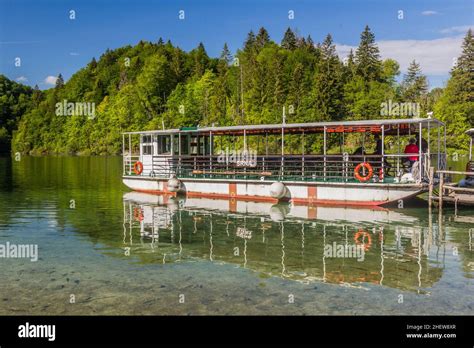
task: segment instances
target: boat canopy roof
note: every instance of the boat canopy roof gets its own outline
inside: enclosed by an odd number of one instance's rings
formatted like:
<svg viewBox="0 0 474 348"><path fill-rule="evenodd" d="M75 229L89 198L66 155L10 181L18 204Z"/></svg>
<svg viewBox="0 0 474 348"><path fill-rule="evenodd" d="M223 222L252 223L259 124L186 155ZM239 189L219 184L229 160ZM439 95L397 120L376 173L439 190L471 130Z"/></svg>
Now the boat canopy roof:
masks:
<svg viewBox="0 0 474 348"><path fill-rule="evenodd" d="M155 130L132 132L126 132L122 134L159 134L163 135L170 134L182 134L191 133L221 135L253 135L276 134L281 134L282 130L285 134L310 134L327 132L328 133L350 133L361 132L380 133L383 126L385 134L395 134L406 135L418 130L419 125L426 129L436 128L444 126L444 123L437 119L433 118L412 118L408 119L394 119L372 120L342 121L322 122L300 123L246 125L230 126L216 127L218 126L202 127L183 127L179 129ZM474 129L471 129L472 133L474 136Z"/></svg>
<svg viewBox="0 0 474 348"><path fill-rule="evenodd" d="M465 133L470 136L474 138L474 128L470 128L472 129L467 130Z"/></svg>

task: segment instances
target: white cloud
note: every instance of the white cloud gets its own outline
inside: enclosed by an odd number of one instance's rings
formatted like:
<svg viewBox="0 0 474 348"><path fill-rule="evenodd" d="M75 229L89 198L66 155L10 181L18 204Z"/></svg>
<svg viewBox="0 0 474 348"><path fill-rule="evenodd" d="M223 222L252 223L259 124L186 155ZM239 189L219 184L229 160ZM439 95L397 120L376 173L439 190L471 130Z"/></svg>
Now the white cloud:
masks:
<svg viewBox="0 0 474 348"><path fill-rule="evenodd" d="M55 85L56 83L57 77L53 76L47 76L44 81L45 84L51 85Z"/></svg>
<svg viewBox="0 0 474 348"><path fill-rule="evenodd" d="M430 16L438 14L438 12L436 11L431 10L427 10L420 13L424 16Z"/></svg>
<svg viewBox="0 0 474 348"><path fill-rule="evenodd" d="M468 30L474 28L474 25L470 24L472 25L455 26L447 28L442 29L440 32L440 33L445 34L455 34L459 33L463 34L467 33Z"/></svg>
<svg viewBox="0 0 474 348"><path fill-rule="evenodd" d="M22 83L26 82L29 80L24 76L20 76L16 78L16 81Z"/></svg>
<svg viewBox="0 0 474 348"><path fill-rule="evenodd" d="M382 58L385 59L390 58L396 60L400 65L400 70L405 73L409 65L412 60L416 60L420 65L424 74L431 75L448 75L453 65L453 59L459 56L461 52L461 48L463 36L453 37L428 40L383 40L377 42ZM346 45L341 45L337 44L336 48L340 57L346 57L350 49L353 49L354 54L357 47Z"/></svg>
<svg viewBox="0 0 474 348"><path fill-rule="evenodd" d="M79 56L79 53L75 52L70 52L69 54L72 56Z"/></svg>

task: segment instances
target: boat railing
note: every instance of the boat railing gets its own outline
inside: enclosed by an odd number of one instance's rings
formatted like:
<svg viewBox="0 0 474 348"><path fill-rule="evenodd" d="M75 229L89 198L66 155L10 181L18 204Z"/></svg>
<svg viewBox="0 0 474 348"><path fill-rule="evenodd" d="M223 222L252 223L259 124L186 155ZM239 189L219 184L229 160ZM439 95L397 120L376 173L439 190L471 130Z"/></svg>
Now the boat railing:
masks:
<svg viewBox="0 0 474 348"><path fill-rule="evenodd" d="M242 179L278 180L358 182L354 175L355 168L362 163L368 163L372 167L373 175L372 181L390 182L395 177L410 170L401 158L408 156L368 155L358 155L337 154L333 155L276 155L258 156L241 160L220 160L219 156L183 156L174 159L169 169L169 175L175 174L180 177ZM362 166L361 171L362 177L367 175L367 169Z"/></svg>
<svg viewBox="0 0 474 348"><path fill-rule="evenodd" d="M221 156L215 155L195 156L191 155L183 156L152 156L151 160L144 163L142 176L159 177L169 177L175 175L180 177L199 178L282 180L344 182L357 182L354 171L359 164L368 163L372 167L373 175L370 182L395 182L394 177L400 178L404 173L412 171L406 157L414 154L357 155L339 154L327 155L267 155L249 156L242 158L228 158L223 160ZM134 156L126 155L124 159L124 175L135 176L133 165L140 159L138 155ZM415 171L417 176L415 181L419 182L426 178L428 171L425 167L429 163L427 154L423 154L421 158L422 166L418 163L420 170ZM367 176L367 168L361 167L361 176Z"/></svg>
<svg viewBox="0 0 474 348"><path fill-rule="evenodd" d="M135 155L125 154L123 157L123 175L135 175L134 171L133 170L134 165L138 160L139 162L140 157L139 155Z"/></svg>

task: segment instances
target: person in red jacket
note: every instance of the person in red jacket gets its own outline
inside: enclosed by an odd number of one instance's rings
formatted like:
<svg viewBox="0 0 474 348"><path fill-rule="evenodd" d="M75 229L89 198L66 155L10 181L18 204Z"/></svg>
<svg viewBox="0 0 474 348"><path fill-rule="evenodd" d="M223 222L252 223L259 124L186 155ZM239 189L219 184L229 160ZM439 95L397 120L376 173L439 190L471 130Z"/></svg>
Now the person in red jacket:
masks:
<svg viewBox="0 0 474 348"><path fill-rule="evenodd" d="M409 144L405 147L404 153L407 154L412 154L406 158L410 163L410 169L413 165L413 163L414 163L418 160L419 148L416 144L416 139L412 138L409 140Z"/></svg>

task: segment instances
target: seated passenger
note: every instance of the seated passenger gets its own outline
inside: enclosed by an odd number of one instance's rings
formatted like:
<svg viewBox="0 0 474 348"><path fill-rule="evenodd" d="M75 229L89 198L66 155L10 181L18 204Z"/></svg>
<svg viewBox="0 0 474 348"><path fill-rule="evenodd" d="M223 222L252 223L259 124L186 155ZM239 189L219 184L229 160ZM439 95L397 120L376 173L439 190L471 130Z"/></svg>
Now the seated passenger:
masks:
<svg viewBox="0 0 474 348"><path fill-rule="evenodd" d="M376 146L375 150L374 155L382 155L383 151L383 145L382 140L378 134L375 134L374 139L376 142Z"/></svg>
<svg viewBox="0 0 474 348"><path fill-rule="evenodd" d="M470 175L467 175L466 177L459 182L458 186L461 187L474 187L474 176ZM468 162L466 169L467 172L473 172L474 164L474 162Z"/></svg>
<svg viewBox="0 0 474 348"><path fill-rule="evenodd" d="M460 187L474 187L474 177L472 176L467 176L466 178L461 180L458 185Z"/></svg>
<svg viewBox="0 0 474 348"><path fill-rule="evenodd" d="M409 141L409 143L405 148L404 153L407 154L414 154L406 158L409 163L409 165L410 169L417 160L418 162L418 158L419 148L416 144L416 140L413 138L412 137Z"/></svg>
<svg viewBox="0 0 474 348"><path fill-rule="evenodd" d="M421 139L421 147L422 153L427 153L428 149L428 144L426 140L422 138ZM420 148L420 138L418 134L417 137L416 145Z"/></svg>
<svg viewBox="0 0 474 348"><path fill-rule="evenodd" d="M378 135L380 134L375 134L374 137L376 144L375 153L374 151L373 155L377 155L382 156L384 151L384 146L381 137ZM386 173L387 172L391 169L392 165L387 161L387 158L384 158L383 161ZM378 163L379 168L380 167L381 161L381 159Z"/></svg>

